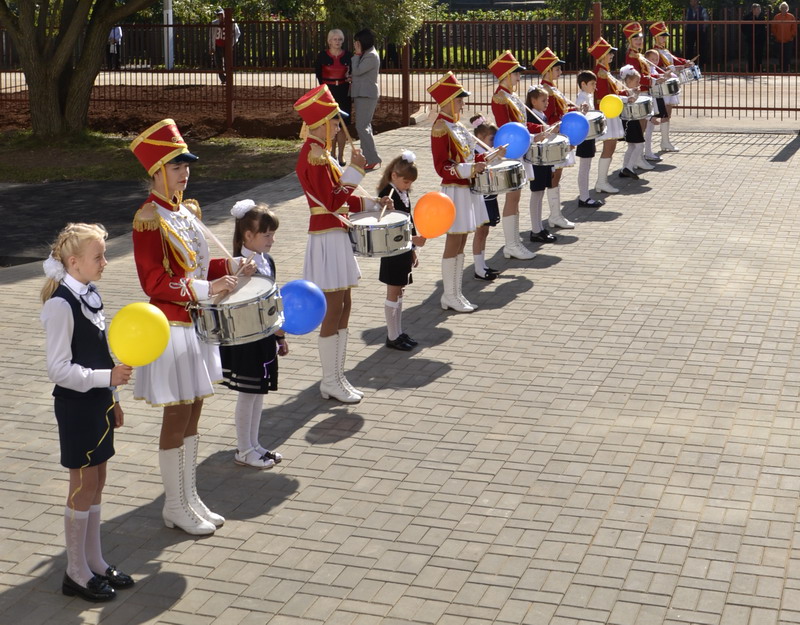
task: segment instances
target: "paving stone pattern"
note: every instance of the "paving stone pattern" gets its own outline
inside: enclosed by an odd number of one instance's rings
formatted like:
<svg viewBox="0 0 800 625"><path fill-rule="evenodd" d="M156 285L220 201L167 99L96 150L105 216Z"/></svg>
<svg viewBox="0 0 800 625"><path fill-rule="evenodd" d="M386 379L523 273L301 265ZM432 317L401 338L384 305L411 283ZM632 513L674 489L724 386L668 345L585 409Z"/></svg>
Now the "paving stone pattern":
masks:
<svg viewBox="0 0 800 625"><path fill-rule="evenodd" d="M405 298L404 327L422 345L407 354L384 348L383 287L377 280L378 261L361 259L363 280L354 294L349 379L367 392L361 404L348 406L320 399L316 334L290 338L291 353L281 361L280 390L266 397L260 440L286 456L279 468L263 473L233 465L235 395L224 389L206 403L202 423L200 487L205 500L228 521L213 537L197 539L163 526L157 452L160 412L122 393L127 425L118 431L103 507L105 557L136 577L137 585L110 604L96 606L60 595L60 581L65 565L62 515L68 481L58 462L58 444L38 318L41 271L37 263L2 269L0 397L0 622L21 625L113 623L117 625L461 624L644 625L658 624L761 625L800 623L798 400L800 368L795 360L800 313L800 238L798 142L793 134L673 133L681 148L638 181L614 179L624 190L601 210L577 208L575 169L564 175L565 214L578 225L531 261L505 261L499 252L503 234L496 228L489 239L489 264L504 271L494 284L477 282L465 271L465 293L480 309L467 316L439 309L441 239L428 242ZM250 197L272 203L282 219L274 250L281 282L301 277L308 210L293 176L204 207L214 232L227 241L233 232L226 212L234 200ZM141 298L127 235L109 243L110 264L100 285L110 312ZM403 147L416 150L422 171L412 196L438 188L428 149L427 126L382 133L377 142L386 161ZM527 226L528 190L523 193L523 229ZM371 173L364 184L372 191L380 174Z"/></svg>

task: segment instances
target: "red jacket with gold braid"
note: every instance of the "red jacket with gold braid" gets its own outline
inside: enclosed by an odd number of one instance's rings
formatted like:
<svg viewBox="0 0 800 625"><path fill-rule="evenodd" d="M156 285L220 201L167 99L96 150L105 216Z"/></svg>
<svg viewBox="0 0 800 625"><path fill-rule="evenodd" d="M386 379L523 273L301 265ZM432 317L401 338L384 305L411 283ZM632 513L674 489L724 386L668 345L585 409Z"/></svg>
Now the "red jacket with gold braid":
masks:
<svg viewBox="0 0 800 625"><path fill-rule="evenodd" d="M229 273L226 259L210 259L206 239L195 222L201 219L200 205L194 200L186 200L177 206L172 206L161 197L152 193L133 218L133 241L134 257L141 286L151 303L162 311L172 325L190 325L191 319L187 309L187 303L209 298L209 282ZM159 215L159 207L164 214Z"/></svg>
<svg viewBox="0 0 800 625"><path fill-rule="evenodd" d="M486 162L485 154L474 155L474 138L465 127L444 112L440 112L431 129L431 145L434 167L442 179L442 186L469 186L475 162Z"/></svg>
<svg viewBox="0 0 800 625"><path fill-rule="evenodd" d="M609 68L599 63L595 64L594 72L598 77L595 96L595 102L599 103L605 95L625 95L627 92L623 84L612 75Z"/></svg>
<svg viewBox="0 0 800 625"><path fill-rule="evenodd" d="M689 60L678 56L670 52L670 51L663 47L657 45L653 48L659 53L658 67L665 69L672 65L674 66L688 65Z"/></svg>
<svg viewBox="0 0 800 625"><path fill-rule="evenodd" d="M526 114L523 103L521 110L512 99L516 100L520 98L504 86L500 85L496 90L492 99L491 108L496 124L498 128L507 123L512 122L517 122L525 124L531 134L537 134L543 130L543 126L531 123L526 121Z"/></svg>
<svg viewBox="0 0 800 625"><path fill-rule="evenodd" d="M307 199L311 213L308 233L314 234L338 230L347 230L347 226L340 221L335 215L347 216L348 212L358 212L367 209L365 202L373 203L353 194L364 174L362 170L351 165L342 173L326 149L323 140L309 135L302 147L296 166L296 173Z"/></svg>
<svg viewBox="0 0 800 625"><path fill-rule="evenodd" d="M552 82L543 80L541 84L548 91L548 104L545 112L549 124L553 124L560 121L567 112L577 110L573 103L569 102L565 97L555 86Z"/></svg>
<svg viewBox="0 0 800 625"><path fill-rule="evenodd" d="M633 66L641 74L641 78L639 90L643 93L649 91L651 84L651 67L647 60L642 53L633 50L629 48L626 53L625 63Z"/></svg>

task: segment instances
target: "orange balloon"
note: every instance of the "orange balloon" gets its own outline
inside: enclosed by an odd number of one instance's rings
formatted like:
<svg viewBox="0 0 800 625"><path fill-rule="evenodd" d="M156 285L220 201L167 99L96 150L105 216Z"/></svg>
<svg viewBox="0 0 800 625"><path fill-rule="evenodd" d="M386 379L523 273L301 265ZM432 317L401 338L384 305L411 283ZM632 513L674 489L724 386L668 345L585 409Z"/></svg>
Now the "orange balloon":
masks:
<svg viewBox="0 0 800 625"><path fill-rule="evenodd" d="M413 221L418 234L426 238L436 238L446 233L454 223L456 215L455 206L451 198L441 192L432 191L421 196L417 202L413 212Z"/></svg>

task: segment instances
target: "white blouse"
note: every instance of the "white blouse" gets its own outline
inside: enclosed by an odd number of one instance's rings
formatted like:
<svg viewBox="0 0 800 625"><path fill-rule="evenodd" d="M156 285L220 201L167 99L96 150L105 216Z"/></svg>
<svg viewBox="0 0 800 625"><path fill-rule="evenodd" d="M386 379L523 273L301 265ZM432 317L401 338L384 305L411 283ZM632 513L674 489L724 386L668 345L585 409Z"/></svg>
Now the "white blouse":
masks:
<svg viewBox="0 0 800 625"><path fill-rule="evenodd" d="M46 352L48 376L57 385L79 392L86 392L94 388L110 387L111 369L89 369L72 362L71 342L74 329L74 322L71 305L62 297L51 297L43 306L40 318L46 333ZM106 329L105 317L102 310L93 313L79 297L83 295L92 307L99 308L102 301L97 291L89 293L89 285L83 284L67 273L61 283L71 290L81 302L81 310L86 318L105 333Z"/></svg>

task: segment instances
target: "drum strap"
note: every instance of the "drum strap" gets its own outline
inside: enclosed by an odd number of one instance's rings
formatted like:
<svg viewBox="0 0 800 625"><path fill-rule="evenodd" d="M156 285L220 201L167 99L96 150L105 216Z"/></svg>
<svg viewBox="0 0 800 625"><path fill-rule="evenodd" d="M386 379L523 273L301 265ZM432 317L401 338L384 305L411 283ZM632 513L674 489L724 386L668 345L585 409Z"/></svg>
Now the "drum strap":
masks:
<svg viewBox="0 0 800 625"><path fill-rule="evenodd" d="M311 207L312 215L317 214L330 214L338 218L343 224L349 228L353 226L353 223L342 215L327 210L322 202L316 198L309 192L304 190L304 193L314 206ZM322 209L323 212L316 213L314 209Z"/></svg>

